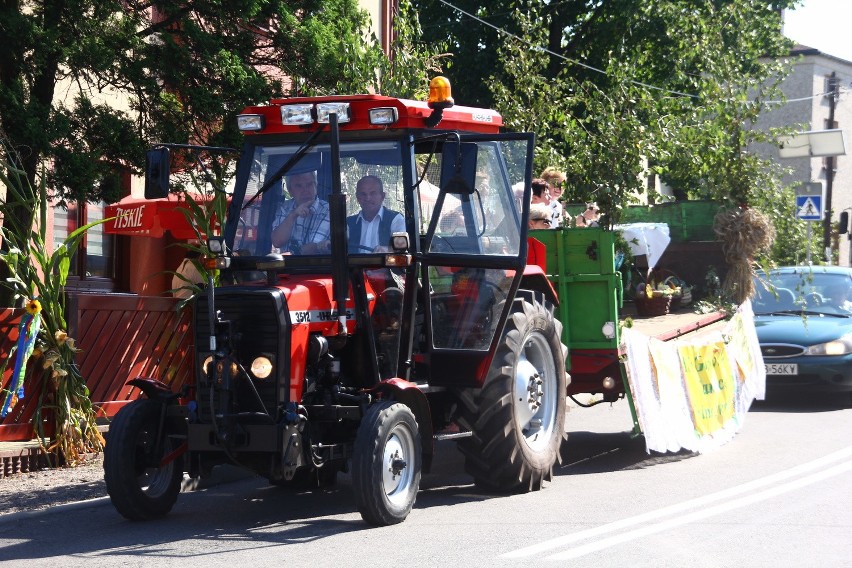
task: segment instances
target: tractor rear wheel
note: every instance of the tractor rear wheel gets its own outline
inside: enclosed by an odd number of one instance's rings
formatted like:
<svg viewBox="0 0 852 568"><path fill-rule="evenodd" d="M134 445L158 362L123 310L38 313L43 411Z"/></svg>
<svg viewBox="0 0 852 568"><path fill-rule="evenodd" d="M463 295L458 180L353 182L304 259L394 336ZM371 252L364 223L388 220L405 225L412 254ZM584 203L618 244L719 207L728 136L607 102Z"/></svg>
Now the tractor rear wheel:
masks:
<svg viewBox="0 0 852 568"><path fill-rule="evenodd" d="M130 520L148 520L166 515L172 508L180 491L183 476L182 459L174 459L162 466L161 460L177 449L178 443L162 433L161 439L157 439L163 404L153 400L139 399L121 409L110 426L104 453L104 474L107 490L113 504L119 513Z"/></svg>
<svg viewBox="0 0 852 568"><path fill-rule="evenodd" d="M493 359L483 389L474 397L473 414L467 419L474 435L460 442L460 449L466 457L466 469L481 488L503 492L539 490L545 480L551 480L553 467L560 459L560 446L565 437L564 427L566 407L567 379L565 368L567 349L561 342L562 325L554 318L552 306L538 301L517 300Z"/></svg>
<svg viewBox="0 0 852 568"><path fill-rule="evenodd" d="M352 480L358 509L366 523L381 526L396 524L405 520L413 506L420 484L422 457L422 446L417 422L412 412L406 405L389 401L380 401L371 406L362 420L357 433L352 460Z"/></svg>

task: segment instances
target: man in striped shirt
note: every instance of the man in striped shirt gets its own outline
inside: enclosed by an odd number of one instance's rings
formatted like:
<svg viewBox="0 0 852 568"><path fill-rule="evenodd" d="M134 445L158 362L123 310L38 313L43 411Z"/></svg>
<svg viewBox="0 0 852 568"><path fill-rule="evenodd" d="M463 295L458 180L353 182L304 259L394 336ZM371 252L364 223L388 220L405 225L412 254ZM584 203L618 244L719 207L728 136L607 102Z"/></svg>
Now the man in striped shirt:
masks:
<svg viewBox="0 0 852 568"><path fill-rule="evenodd" d="M285 254L330 254L330 225L329 206L327 202L317 197L317 182L316 171L287 176L286 181L287 188L292 198L283 202L273 222L272 244Z"/></svg>

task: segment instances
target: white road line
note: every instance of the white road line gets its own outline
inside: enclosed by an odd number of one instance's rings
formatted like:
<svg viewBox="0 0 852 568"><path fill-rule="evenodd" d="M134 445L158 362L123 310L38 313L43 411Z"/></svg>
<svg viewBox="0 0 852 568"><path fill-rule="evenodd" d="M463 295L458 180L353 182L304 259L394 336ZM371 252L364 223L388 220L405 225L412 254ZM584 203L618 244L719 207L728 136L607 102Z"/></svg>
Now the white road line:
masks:
<svg viewBox="0 0 852 568"><path fill-rule="evenodd" d="M735 501L717 505L708 509L697 511L669 520L610 537L546 557L545 560L563 560L575 558L619 544L671 529L686 524L724 513L734 509L744 507L823 480L830 477L852 470L852 461L839 464L823 471L753 494L745 496Z"/></svg>
<svg viewBox="0 0 852 568"><path fill-rule="evenodd" d="M501 558L521 558L536 555L580 541L623 530L636 525L642 525L670 515L680 514L746 493L752 492L766 486L787 480L852 456L852 446L851 446L807 463L724 490L677 504L597 527L559 537L503 554Z"/></svg>

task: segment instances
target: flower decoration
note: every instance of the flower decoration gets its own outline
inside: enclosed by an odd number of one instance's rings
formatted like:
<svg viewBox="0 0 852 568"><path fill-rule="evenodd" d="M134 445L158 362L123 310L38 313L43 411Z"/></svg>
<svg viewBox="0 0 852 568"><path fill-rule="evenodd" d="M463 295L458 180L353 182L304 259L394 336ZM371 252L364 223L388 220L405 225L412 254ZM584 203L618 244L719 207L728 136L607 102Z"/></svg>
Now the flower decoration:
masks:
<svg viewBox="0 0 852 568"><path fill-rule="evenodd" d="M40 313L42 309L41 305L38 299L30 299L26 304L25 308L27 313L34 316Z"/></svg>

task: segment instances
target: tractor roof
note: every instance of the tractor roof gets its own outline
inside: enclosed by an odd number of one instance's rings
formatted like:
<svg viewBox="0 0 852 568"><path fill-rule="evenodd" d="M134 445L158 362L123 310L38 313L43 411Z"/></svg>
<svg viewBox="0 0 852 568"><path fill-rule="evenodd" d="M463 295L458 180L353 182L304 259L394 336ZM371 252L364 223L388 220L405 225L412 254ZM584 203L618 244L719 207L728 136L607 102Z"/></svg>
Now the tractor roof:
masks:
<svg viewBox="0 0 852 568"><path fill-rule="evenodd" d="M380 131L386 129L429 129L429 119L434 112L427 102L376 95L361 95L339 96L301 97L274 99L267 105L246 107L239 117L257 117L255 130L242 129L245 134L267 134L304 133L306 126L317 123L317 117L329 105L338 112L340 131ZM453 105L444 109L441 120L435 127L441 130L452 130L488 134L499 133L503 122L501 115L494 110ZM292 111L295 115L301 111L303 123L284 124L282 115ZM338 103L348 103L348 122L345 122L345 113ZM383 115L384 123L377 123L377 119L371 117L371 112Z"/></svg>

